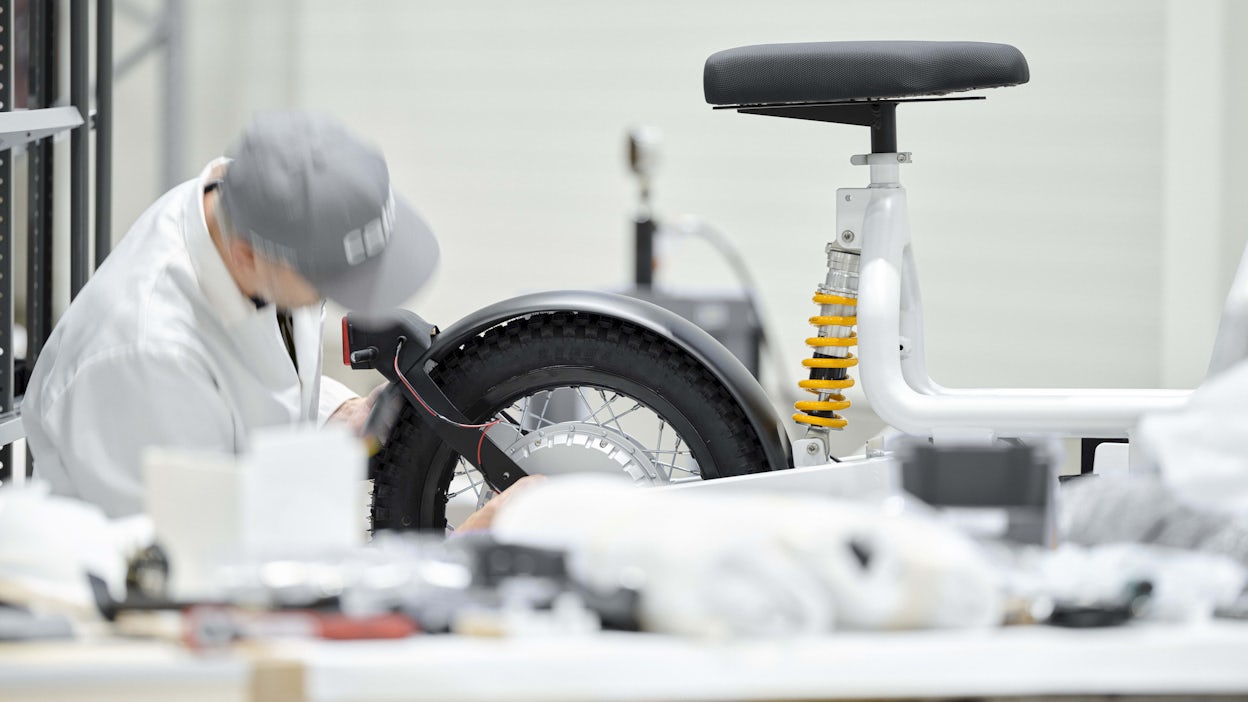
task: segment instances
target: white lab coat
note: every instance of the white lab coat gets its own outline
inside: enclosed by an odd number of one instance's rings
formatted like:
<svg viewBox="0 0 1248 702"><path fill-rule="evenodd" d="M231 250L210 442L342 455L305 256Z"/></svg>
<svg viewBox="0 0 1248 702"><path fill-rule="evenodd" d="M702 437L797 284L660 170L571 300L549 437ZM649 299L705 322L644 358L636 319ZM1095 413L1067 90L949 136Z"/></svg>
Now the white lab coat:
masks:
<svg viewBox="0 0 1248 702"><path fill-rule="evenodd" d="M235 285L207 231L201 190L217 160L206 167L199 177L171 190L145 212L86 285L59 322L37 360L21 410L34 462L35 476L50 483L54 492L96 503L112 518L142 511L141 453L145 447L160 445L239 452L246 447L250 434L258 428L324 420L354 393L331 379L321 378L323 307L309 307L292 312L297 373L280 334L273 304L258 309Z"/></svg>

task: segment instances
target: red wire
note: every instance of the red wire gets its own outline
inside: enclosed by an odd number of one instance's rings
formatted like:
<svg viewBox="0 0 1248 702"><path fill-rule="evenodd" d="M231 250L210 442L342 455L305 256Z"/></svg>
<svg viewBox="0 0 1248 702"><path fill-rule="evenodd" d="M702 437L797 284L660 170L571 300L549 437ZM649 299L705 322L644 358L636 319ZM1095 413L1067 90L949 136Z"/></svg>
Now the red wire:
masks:
<svg viewBox="0 0 1248 702"><path fill-rule="evenodd" d="M461 428L470 429L482 429L477 449L477 466L481 466L482 462L481 453L486 436L490 428L502 422L502 420L495 420L481 424L466 424L455 421L438 413L426 403L420 395L413 387L399 368L398 359L402 346L402 341L400 341L395 353L393 365L396 375L411 394L427 412L436 418Z"/></svg>

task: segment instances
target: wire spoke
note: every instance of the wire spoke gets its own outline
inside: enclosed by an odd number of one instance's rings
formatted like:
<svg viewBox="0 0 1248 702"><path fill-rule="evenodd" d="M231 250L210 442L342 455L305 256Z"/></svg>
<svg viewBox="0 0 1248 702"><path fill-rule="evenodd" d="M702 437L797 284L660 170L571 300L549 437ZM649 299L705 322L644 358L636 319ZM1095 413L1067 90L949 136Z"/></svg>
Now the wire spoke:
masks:
<svg viewBox="0 0 1248 702"><path fill-rule="evenodd" d="M690 476L701 476L700 470L694 468L690 468L678 465L663 463L662 465L668 466L671 470L680 472Z"/></svg>
<svg viewBox="0 0 1248 702"><path fill-rule="evenodd" d="M481 493L478 488L485 483L484 477L478 481L473 481L472 478L465 473L465 477L469 480L469 485L466 487L452 493L448 494L447 499L452 499L471 490L480 499Z"/></svg>
<svg viewBox="0 0 1248 702"><path fill-rule="evenodd" d="M615 415L617 419L625 417L631 414L644 408L642 404L638 402L631 408L622 412L617 415ZM620 431L623 431L622 426ZM617 425L618 427L618 420Z"/></svg>
<svg viewBox="0 0 1248 702"><path fill-rule="evenodd" d="M602 427L602 422L598 420L598 414L602 411L603 407L599 407L592 410L587 423L594 423ZM591 409L592 405L584 395L582 386L578 386L574 388L585 405L587 410Z"/></svg>
<svg viewBox="0 0 1248 702"><path fill-rule="evenodd" d="M673 464L652 459L651 462L659 473L664 483L670 483L672 479L672 471L677 467ZM666 473L664 476L662 468L667 467Z"/></svg>
<svg viewBox="0 0 1248 702"><path fill-rule="evenodd" d="M524 426L524 422L531 410L531 406L532 402L531 398L525 398L523 402L523 406L519 425L523 431ZM512 403L513 407L520 403Z"/></svg>
<svg viewBox="0 0 1248 702"><path fill-rule="evenodd" d="M525 432L524 422L529 412L531 402L525 401L521 410L521 415L519 421L509 420L511 423L516 425L521 432ZM508 409L514 410L520 403L512 403ZM506 410L498 414L504 417L507 417Z"/></svg>
<svg viewBox="0 0 1248 702"><path fill-rule="evenodd" d="M671 471L678 471L693 476L701 475L699 471L698 471L670 463L658 461L654 461L655 466L664 466L669 469L667 479L670 483L672 479Z"/></svg>
<svg viewBox="0 0 1248 702"><path fill-rule="evenodd" d="M619 419L640 409L650 409L637 400L633 407L621 413L616 413L611 405L619 398L634 399L615 391L610 399L606 398L604 390L597 388L592 388L601 395L605 403L591 414L590 420L596 420L598 413L605 409L611 414L612 420L604 422L600 421L596 422L596 426L610 430L610 424L614 423L617 427L616 431L631 441L643 446L648 442L641 441L631 433L624 429ZM654 417L662 424L665 420L655 412Z"/></svg>
<svg viewBox="0 0 1248 702"><path fill-rule="evenodd" d="M687 449L683 450L678 448L666 449L657 449L647 450L648 455L656 459L661 456L666 456L669 460L674 461L681 457L688 457L692 458L693 452ZM679 442L679 435L676 440Z"/></svg>
<svg viewBox="0 0 1248 702"><path fill-rule="evenodd" d="M544 421L546 421L546 413L549 408L551 396L554 394L549 391L544 391L544 399L538 421L537 428L540 429ZM537 396L535 395L530 398L531 402Z"/></svg>
<svg viewBox="0 0 1248 702"><path fill-rule="evenodd" d="M665 456L674 462L678 457L687 456L691 457L693 453L686 451L658 450L660 451L647 451L647 454L653 458L657 458L660 456Z"/></svg>
<svg viewBox="0 0 1248 702"><path fill-rule="evenodd" d="M548 427L567 427L567 432L578 432L577 424L592 425L591 437L598 434L623 446L629 442L644 451L635 460L646 462L658 483L667 484L697 480L702 477L691 446L669 420L638 399L618 390L593 384L576 385L568 384L533 391L516 399L492 415L493 419L515 428L517 437ZM464 508L471 495L479 507L491 488L487 479L467 457L459 456L452 470L451 480L456 487L447 490L446 501L460 498ZM571 415L563 411L565 400L572 402ZM455 525L447 523L447 533L456 532ZM624 419L629 419L629 429L624 426ZM596 393L597 400L589 400Z"/></svg>
<svg viewBox="0 0 1248 702"><path fill-rule="evenodd" d="M671 452L673 464L677 461L676 457L679 456L688 455L692 460L692 450L680 451L680 447L684 443L683 438L678 433L676 439L676 443ZM695 471L687 469L679 469L691 475L700 475L700 471L695 472Z"/></svg>
<svg viewBox="0 0 1248 702"><path fill-rule="evenodd" d="M612 419L619 431L627 436L627 434L619 422L619 416L617 415L612 407L612 403L621 396L617 391L610 400L607 399L604 391L600 388L596 390L602 398L604 403L604 406L611 415Z"/></svg>
<svg viewBox="0 0 1248 702"><path fill-rule="evenodd" d="M659 428L658 437L656 441L656 452L658 447L662 446L663 434L666 427L666 421L661 417L659 417Z"/></svg>

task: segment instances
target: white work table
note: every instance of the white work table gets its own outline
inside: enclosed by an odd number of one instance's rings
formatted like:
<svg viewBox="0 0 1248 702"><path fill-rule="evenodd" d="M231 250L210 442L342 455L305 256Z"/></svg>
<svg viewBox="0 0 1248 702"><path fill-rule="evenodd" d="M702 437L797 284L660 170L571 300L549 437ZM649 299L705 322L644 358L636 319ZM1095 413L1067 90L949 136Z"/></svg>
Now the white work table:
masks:
<svg viewBox="0 0 1248 702"><path fill-rule="evenodd" d="M183 702L251 700L252 661L236 655L199 656L171 643L118 640L103 642L62 642L0 643L0 701L78 701L141 702L161 700Z"/></svg>
<svg viewBox="0 0 1248 702"><path fill-rule="evenodd" d="M305 692L311 700L389 700L412 699L467 700L766 700L1018 696L1073 694L1248 694L1248 626L1218 624L1191 628L1143 627L1076 631L1037 627L975 632L856 633L802 640L739 642L711 642L638 635L608 635L580 641L569 639L485 640L424 638L395 643L295 644L277 654L301 660L306 667Z"/></svg>
<svg viewBox="0 0 1248 702"><path fill-rule="evenodd" d="M1248 624L1215 623L1190 627L1148 626L1093 630L1066 630L1037 627L975 632L846 633L821 638L766 641L706 641L612 633L586 638L487 639L431 636L394 641L277 641L204 656L190 654L171 644L148 643L0 645L0 699L166 699L353 701L428 700L461 701L664 700L796 700L1038 697L1056 695L1248 695Z"/></svg>

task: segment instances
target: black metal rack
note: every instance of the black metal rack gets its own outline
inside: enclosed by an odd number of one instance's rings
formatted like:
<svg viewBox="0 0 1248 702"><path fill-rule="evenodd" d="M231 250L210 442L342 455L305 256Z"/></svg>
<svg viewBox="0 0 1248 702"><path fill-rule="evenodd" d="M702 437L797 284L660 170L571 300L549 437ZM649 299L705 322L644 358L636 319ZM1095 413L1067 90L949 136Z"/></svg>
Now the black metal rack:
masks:
<svg viewBox="0 0 1248 702"><path fill-rule="evenodd" d="M91 270L107 256L111 243L111 153L113 0L96 0L96 111L91 110L89 39L91 28L89 0L68 0L70 91L68 107L58 107L58 2L54 0L0 0L0 446L0 481L8 482L12 471L12 442L23 436L19 403L29 371L52 330L53 148L53 135L70 130L70 224L71 298L86 284ZM15 224L12 217L12 160L17 147L25 147L27 155L27 344L25 356L19 362L13 354L14 304L13 260ZM89 130L95 129L95 204L94 233L91 237L90 148ZM24 96L18 95L15 83L18 68L25 70ZM19 56L26 56L25 66L14 66ZM25 105L14 104L23 96Z"/></svg>

